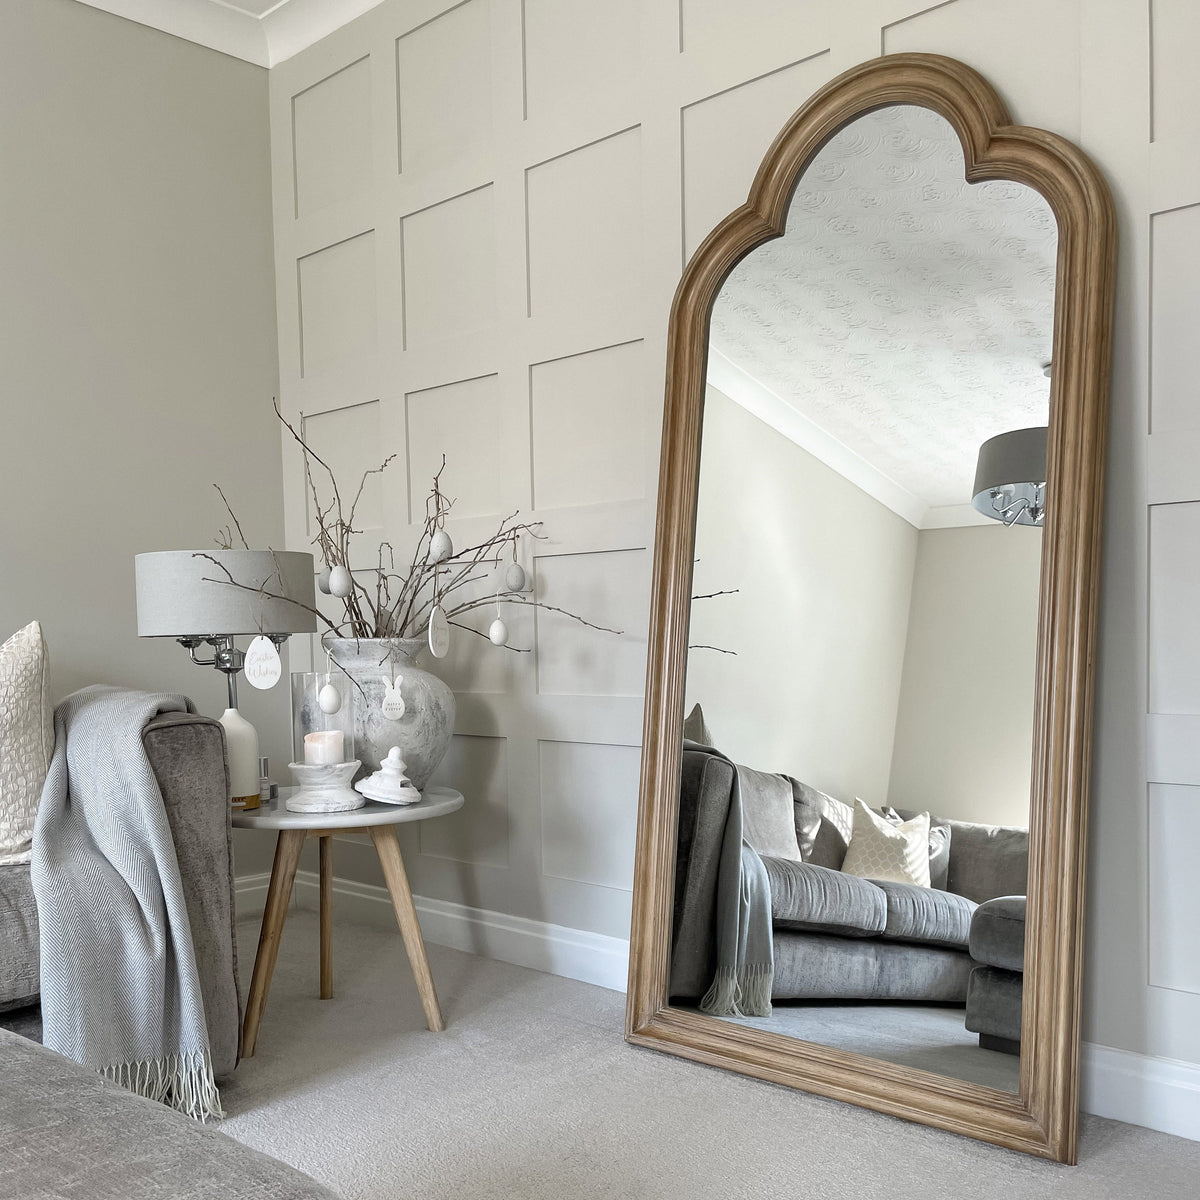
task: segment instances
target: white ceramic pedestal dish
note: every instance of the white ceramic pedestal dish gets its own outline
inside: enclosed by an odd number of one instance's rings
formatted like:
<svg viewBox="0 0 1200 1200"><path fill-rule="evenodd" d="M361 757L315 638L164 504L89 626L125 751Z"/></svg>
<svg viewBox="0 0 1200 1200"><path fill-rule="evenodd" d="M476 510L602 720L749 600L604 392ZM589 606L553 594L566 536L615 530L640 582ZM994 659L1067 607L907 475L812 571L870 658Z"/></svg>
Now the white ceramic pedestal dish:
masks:
<svg viewBox="0 0 1200 1200"><path fill-rule="evenodd" d="M421 801L421 794L404 774L406 767L398 747L393 747L382 761L380 770L369 777L354 784L355 789L371 800L391 804L405 805Z"/></svg>
<svg viewBox="0 0 1200 1200"><path fill-rule="evenodd" d="M360 765L359 759L347 762L327 764L291 763L289 767L298 789L285 800L288 811L310 813L339 812L361 808L366 800L349 785Z"/></svg>

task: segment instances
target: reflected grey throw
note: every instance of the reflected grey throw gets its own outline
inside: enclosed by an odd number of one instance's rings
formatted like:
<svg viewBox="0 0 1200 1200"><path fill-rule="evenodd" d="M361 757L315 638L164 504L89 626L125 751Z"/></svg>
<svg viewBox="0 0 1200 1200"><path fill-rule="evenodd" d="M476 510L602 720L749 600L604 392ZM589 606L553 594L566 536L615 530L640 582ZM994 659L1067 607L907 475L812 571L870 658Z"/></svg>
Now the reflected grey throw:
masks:
<svg viewBox="0 0 1200 1200"><path fill-rule="evenodd" d="M718 751L706 746L707 752L730 763L733 769L729 808L721 846L715 912L715 948L717 967L713 982L699 1004L701 1010L715 1016L770 1016L774 972L770 889L766 869L757 852L743 839L743 816L738 767Z"/></svg>
<svg viewBox="0 0 1200 1200"><path fill-rule="evenodd" d="M44 1044L145 1097L159 1101L201 1120L224 1115L214 1078L191 933L175 851L162 796L141 740L144 725L159 713L195 711L186 697L95 687L69 695L55 710L55 747L35 825L31 871L41 927L41 974Z"/></svg>

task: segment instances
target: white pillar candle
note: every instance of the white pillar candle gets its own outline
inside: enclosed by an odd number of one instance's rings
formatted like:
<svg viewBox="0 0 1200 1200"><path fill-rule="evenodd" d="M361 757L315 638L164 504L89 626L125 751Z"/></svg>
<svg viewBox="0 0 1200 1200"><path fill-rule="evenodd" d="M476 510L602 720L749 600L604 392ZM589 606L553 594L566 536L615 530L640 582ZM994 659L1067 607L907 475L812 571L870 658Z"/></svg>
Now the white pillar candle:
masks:
<svg viewBox="0 0 1200 1200"><path fill-rule="evenodd" d="M341 763L343 759L343 747L344 733L338 729L327 731L318 731L306 734L304 738L304 762L310 764L326 764Z"/></svg>

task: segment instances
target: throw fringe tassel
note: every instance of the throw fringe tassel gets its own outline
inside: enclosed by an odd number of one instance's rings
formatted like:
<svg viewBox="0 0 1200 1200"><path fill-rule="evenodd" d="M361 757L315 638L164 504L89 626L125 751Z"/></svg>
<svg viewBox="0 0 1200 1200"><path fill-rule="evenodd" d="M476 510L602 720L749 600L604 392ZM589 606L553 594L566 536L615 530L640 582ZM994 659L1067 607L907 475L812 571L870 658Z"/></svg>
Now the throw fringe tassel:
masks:
<svg viewBox="0 0 1200 1200"><path fill-rule="evenodd" d="M169 1055L160 1059L118 1063L99 1069L99 1074L138 1095L163 1104L202 1122L225 1116L213 1074L209 1052L205 1050Z"/></svg>
<svg viewBox="0 0 1200 1200"><path fill-rule="evenodd" d="M767 964L744 968L740 972L728 967L719 968L712 983L699 1005L701 1011L713 1016L770 1016L772 1012L771 997L773 982L773 965Z"/></svg>

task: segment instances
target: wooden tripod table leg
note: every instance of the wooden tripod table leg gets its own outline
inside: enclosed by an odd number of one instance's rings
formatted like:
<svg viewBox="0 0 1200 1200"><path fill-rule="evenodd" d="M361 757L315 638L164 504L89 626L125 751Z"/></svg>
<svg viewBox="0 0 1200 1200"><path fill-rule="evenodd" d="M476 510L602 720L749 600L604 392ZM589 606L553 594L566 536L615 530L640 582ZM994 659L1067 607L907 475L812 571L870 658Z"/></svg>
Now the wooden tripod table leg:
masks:
<svg viewBox="0 0 1200 1200"><path fill-rule="evenodd" d="M259 942L246 1009L243 1031L243 1058L254 1056L259 1026L278 955L280 940L297 867L306 838L305 830L281 830L278 837Z"/></svg>
<svg viewBox="0 0 1200 1200"><path fill-rule="evenodd" d="M325 834L319 837L319 913L320 935L320 999L333 998L332 923L331 899L332 893L332 835Z"/></svg>
<svg viewBox="0 0 1200 1200"><path fill-rule="evenodd" d="M424 1009L430 1031L443 1031L445 1026L426 956L418 919L393 825L371 826L369 830L377 851Z"/></svg>

